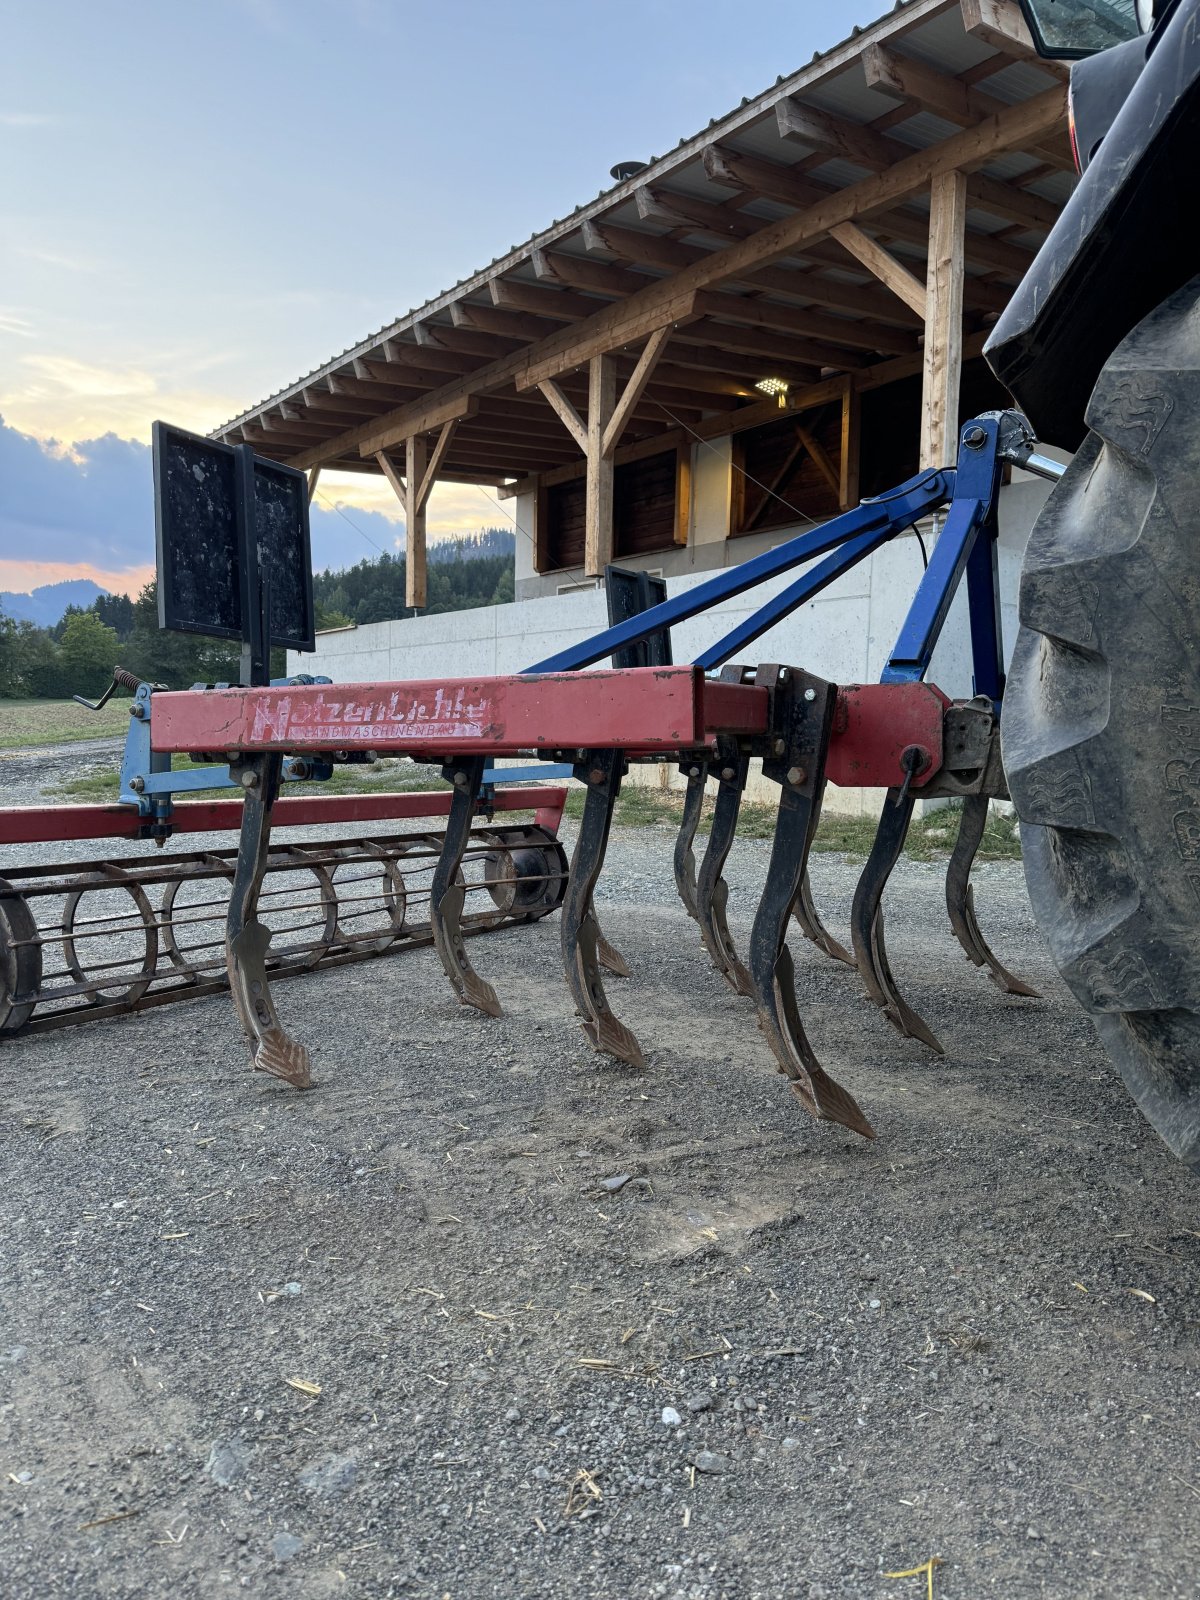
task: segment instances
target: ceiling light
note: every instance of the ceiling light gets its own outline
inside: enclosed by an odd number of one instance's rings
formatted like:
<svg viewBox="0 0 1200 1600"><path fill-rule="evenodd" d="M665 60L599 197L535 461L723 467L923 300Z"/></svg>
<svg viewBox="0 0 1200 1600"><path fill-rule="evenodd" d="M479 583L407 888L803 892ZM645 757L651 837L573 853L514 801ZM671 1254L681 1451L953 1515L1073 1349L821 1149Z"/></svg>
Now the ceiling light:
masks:
<svg viewBox="0 0 1200 1600"><path fill-rule="evenodd" d="M787 403L787 396L789 385L786 379L768 376L761 379L753 386L760 392L769 396L776 396L780 409L785 408Z"/></svg>

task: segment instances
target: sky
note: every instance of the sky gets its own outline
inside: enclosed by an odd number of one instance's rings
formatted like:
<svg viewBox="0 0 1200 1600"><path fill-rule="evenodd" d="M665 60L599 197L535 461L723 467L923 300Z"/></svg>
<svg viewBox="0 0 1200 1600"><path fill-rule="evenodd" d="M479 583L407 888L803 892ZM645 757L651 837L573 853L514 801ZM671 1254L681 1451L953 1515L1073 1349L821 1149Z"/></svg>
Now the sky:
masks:
<svg viewBox="0 0 1200 1600"><path fill-rule="evenodd" d="M458 0L454 5L402 0L0 0L0 589L20 591L68 577L90 577L110 589L138 589L154 571L148 437L156 417L204 433L296 379L609 187L614 162L656 156L884 12L887 0L762 0L733 13L723 0ZM403 542L399 508L385 484L327 475L313 510L314 564L341 567ZM506 511L482 488L441 484L430 501L431 538L503 523Z"/></svg>

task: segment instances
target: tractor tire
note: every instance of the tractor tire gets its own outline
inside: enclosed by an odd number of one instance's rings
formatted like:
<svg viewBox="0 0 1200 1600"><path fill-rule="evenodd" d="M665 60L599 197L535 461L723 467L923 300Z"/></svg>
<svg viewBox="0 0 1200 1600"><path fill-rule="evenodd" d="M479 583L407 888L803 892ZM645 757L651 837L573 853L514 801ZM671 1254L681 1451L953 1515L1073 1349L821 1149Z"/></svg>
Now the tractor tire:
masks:
<svg viewBox="0 0 1200 1600"><path fill-rule="evenodd" d="M1026 875L1033 909L1060 973L1088 1013L1134 1100L1176 1156L1200 1173L1200 281L1198 277L1151 312L1117 347L1099 377L1087 410L1090 434L1050 497L1030 536L1020 583L1020 629L1003 710L1003 755L1009 787L1020 818Z"/></svg>

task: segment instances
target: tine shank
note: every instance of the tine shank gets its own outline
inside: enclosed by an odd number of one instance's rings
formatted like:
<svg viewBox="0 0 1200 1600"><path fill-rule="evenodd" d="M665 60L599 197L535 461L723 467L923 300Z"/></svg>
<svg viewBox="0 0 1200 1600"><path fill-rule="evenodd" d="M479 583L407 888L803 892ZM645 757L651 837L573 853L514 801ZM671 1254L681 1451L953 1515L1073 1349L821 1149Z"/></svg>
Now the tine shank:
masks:
<svg viewBox="0 0 1200 1600"><path fill-rule="evenodd" d="M226 965L235 1009L252 1053L254 1067L303 1090L313 1086L310 1052L286 1032L275 1009L265 966L272 933L257 917L258 897L269 853L271 813L280 786L283 758L279 755L247 756L240 765L245 794L239 848L226 921Z"/></svg>
<svg viewBox="0 0 1200 1600"><path fill-rule="evenodd" d="M602 937L593 906L593 892L601 871L624 766L624 755L620 750L592 750L575 768L575 776L587 785L585 804L561 913L560 927L564 974L581 1019L581 1025L596 1049L639 1068L645 1063L637 1037L610 1011L600 972L600 949Z"/></svg>
<svg viewBox="0 0 1200 1600"><path fill-rule="evenodd" d="M631 977L631 970L625 958L607 939L598 929L597 933L596 950L597 958L601 966L613 975L624 978Z"/></svg>
<svg viewBox="0 0 1200 1600"><path fill-rule="evenodd" d="M680 769L688 778L680 827L676 840L674 854L674 876L679 895L689 916L697 920L697 875L693 844L702 812L707 778L705 763L698 759L692 763L683 765Z"/></svg>
<svg viewBox="0 0 1200 1600"><path fill-rule="evenodd" d="M750 974L737 954L728 926L726 914L728 887L721 874L733 842L748 770L748 756L731 755L712 764L719 786L708 843L697 880L696 913L704 945L717 969L737 995L752 996L755 989Z"/></svg>
<svg viewBox="0 0 1200 1600"><path fill-rule="evenodd" d="M781 759L764 761L764 774L782 784L779 809L764 893L752 927L748 965L760 1026L783 1073L789 1078L793 1090L814 1118L837 1122L870 1139L874 1130L851 1095L824 1071L812 1050L801 1023L795 994L793 961L786 944L787 929L803 880L815 819L836 695L835 687L801 672L792 672L786 682L779 668L775 694L787 696L785 752ZM768 684L767 669L760 669L757 682Z"/></svg>
<svg viewBox="0 0 1200 1600"><path fill-rule="evenodd" d="M986 967L993 981L1006 993L1041 999L1040 993L1007 970L994 954L978 927L969 877L986 825L990 798L985 794L967 797L963 803L959 833L947 868L946 885L946 900L949 919L956 938L970 960L978 967Z"/></svg>
<svg viewBox="0 0 1200 1600"><path fill-rule="evenodd" d="M855 966L854 957L825 927L813 900L809 875L806 867L794 910L794 916L803 933L809 940L833 959L851 967Z"/></svg>
<svg viewBox="0 0 1200 1600"><path fill-rule="evenodd" d="M885 944L882 898L888 880L902 851L917 796L897 789L889 789L870 854L856 887L851 913L852 937L857 967L872 1000L902 1036L917 1038L939 1054L945 1054L942 1045L920 1016L903 999L892 973Z"/></svg>
<svg viewBox="0 0 1200 1600"><path fill-rule="evenodd" d="M461 874L461 864L469 839L485 763L484 756L467 757L442 769L442 777L455 785L441 852L433 876L430 895L430 919L435 946L442 965L460 1002L494 1018L503 1014L495 989L477 973L468 955L460 923L467 889Z"/></svg>

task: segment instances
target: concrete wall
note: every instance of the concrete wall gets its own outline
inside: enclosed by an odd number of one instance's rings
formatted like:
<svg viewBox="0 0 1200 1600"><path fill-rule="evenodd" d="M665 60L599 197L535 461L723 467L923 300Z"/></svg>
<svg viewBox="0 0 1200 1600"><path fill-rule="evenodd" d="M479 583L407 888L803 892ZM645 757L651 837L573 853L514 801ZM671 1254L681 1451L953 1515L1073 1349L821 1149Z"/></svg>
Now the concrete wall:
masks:
<svg viewBox="0 0 1200 1600"><path fill-rule="evenodd" d="M589 587L519 599L512 604L382 623L319 635L315 655L289 654L289 671L322 672L340 683L516 673L605 627L607 618L604 590ZM876 681L899 631L922 570L920 546L913 535L899 537L740 653L740 660L794 663L839 683ZM1002 491L1000 509L1000 567L1006 647L1010 652L1016 631L1016 595L1020 562L1029 530L1048 492L1048 484L1016 473L1014 483ZM712 568L672 569L691 555L712 557L714 566L741 561L754 547L765 548L804 530L801 526L777 531L761 542L712 536L715 519L696 520L694 547L670 553L672 567L659 556L644 558L644 566L668 566L668 591L673 597L703 581ZM674 660L685 663L791 581L795 573L773 580L673 630ZM956 698L972 694L969 637L964 591L954 602L932 665L930 679ZM825 801L828 810L876 810L879 795L830 788ZM657 784L677 780L673 767L635 769L632 780ZM751 793L771 794L760 775L751 783ZM720 459L701 468L719 480ZM697 507L712 507L707 491L696 496ZM518 535L518 572L524 544ZM528 512L518 501L518 518Z"/></svg>

